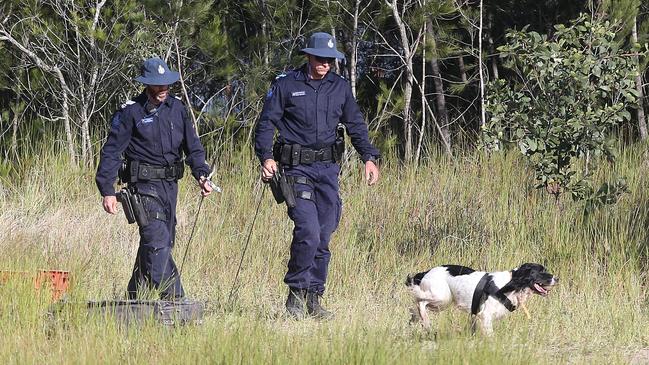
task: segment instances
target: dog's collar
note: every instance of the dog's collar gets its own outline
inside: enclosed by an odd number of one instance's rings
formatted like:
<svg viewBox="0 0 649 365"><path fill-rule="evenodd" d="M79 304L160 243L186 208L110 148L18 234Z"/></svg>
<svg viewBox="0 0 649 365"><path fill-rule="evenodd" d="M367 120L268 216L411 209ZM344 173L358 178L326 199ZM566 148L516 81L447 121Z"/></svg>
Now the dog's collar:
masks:
<svg viewBox="0 0 649 365"><path fill-rule="evenodd" d="M517 308L499 289L495 284L490 274L486 273L481 279L475 289L472 300L471 311L472 315L477 315L481 306L486 300L488 296L492 296L498 300L506 309L512 312Z"/></svg>

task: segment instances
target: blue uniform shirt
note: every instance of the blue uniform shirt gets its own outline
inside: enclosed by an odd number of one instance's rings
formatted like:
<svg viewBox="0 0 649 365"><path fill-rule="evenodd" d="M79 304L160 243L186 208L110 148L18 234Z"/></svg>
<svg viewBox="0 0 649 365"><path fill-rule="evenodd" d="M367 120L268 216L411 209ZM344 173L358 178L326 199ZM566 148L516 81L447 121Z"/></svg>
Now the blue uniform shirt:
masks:
<svg viewBox="0 0 649 365"><path fill-rule="evenodd" d="M134 160L156 166L168 166L182 159L186 154L186 163L190 166L193 176L198 179L202 176L209 176L210 168L205 161L205 152L183 103L170 95L152 113L146 110L147 95L143 93L132 100L123 105L112 117L110 133L102 150L96 177L96 183L102 196L116 195L113 185L117 177L118 170L122 162L122 153L128 161Z"/></svg>
<svg viewBox="0 0 649 365"><path fill-rule="evenodd" d="M275 127L279 132L279 142L289 144L298 144L306 148L319 149L335 144L336 128L339 122L344 124L353 145L364 161L381 156L379 152L369 141L367 126L352 93L349 83L343 78L331 71L320 81L310 83L307 74L307 64L299 69L293 70L276 78L267 95L263 110L256 127L256 135L255 152L261 162L273 158L272 149Z"/></svg>

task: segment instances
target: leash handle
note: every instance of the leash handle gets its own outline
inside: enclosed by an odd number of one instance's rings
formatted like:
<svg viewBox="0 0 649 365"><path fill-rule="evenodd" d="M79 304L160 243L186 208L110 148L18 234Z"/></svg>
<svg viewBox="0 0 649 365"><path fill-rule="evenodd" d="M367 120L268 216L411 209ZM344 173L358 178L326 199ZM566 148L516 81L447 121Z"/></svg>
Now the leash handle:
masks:
<svg viewBox="0 0 649 365"><path fill-rule="evenodd" d="M208 185L211 187L214 192L218 193L222 193L222 191L221 187L217 186L208 176L207 181Z"/></svg>

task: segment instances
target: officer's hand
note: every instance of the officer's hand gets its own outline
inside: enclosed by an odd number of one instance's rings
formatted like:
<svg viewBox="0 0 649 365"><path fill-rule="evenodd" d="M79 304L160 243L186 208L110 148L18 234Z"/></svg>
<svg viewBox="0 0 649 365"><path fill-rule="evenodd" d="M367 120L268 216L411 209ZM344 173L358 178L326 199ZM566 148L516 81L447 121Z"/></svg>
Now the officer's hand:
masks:
<svg viewBox="0 0 649 365"><path fill-rule="evenodd" d="M367 184L371 186L377 182L379 178L379 171L377 166L376 165L373 161L367 161L365 164L365 178L367 182Z"/></svg>
<svg viewBox="0 0 649 365"><path fill-rule="evenodd" d="M201 195L204 197L210 195L213 190L210 180L203 176L201 176L199 181L199 185L201 188Z"/></svg>
<svg viewBox="0 0 649 365"><path fill-rule="evenodd" d="M112 214L116 214L117 212L117 200L116 196L104 196L102 201L103 209L108 213Z"/></svg>
<svg viewBox="0 0 649 365"><path fill-rule="evenodd" d="M274 175L277 171L277 165L275 160L271 159L268 159L264 161L264 162L261 169L262 179L263 181L267 182L271 180Z"/></svg>

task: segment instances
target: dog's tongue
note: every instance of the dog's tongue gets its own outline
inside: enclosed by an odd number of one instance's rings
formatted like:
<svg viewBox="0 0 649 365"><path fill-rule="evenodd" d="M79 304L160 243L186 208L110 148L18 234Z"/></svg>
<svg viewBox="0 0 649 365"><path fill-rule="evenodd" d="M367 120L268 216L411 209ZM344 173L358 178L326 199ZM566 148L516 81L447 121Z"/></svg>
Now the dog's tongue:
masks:
<svg viewBox="0 0 649 365"><path fill-rule="evenodd" d="M540 285L536 283L534 285L534 289L540 294L544 296L549 292Z"/></svg>

